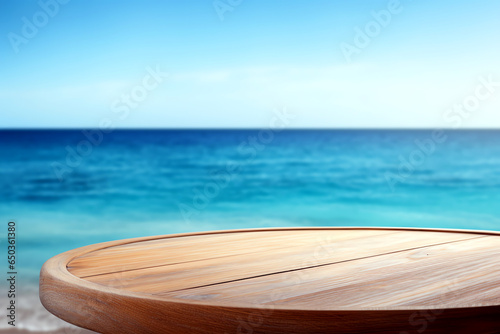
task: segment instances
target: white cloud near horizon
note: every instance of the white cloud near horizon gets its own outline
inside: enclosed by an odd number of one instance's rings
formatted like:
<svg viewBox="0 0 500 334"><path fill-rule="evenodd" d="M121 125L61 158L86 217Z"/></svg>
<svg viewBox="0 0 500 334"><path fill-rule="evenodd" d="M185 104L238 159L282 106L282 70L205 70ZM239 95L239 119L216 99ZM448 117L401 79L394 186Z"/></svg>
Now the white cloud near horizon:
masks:
<svg viewBox="0 0 500 334"><path fill-rule="evenodd" d="M121 127L261 127L265 125L272 109L285 106L297 114L297 121L291 127L321 127L344 128L354 127L423 128L452 127L443 120L444 111L474 92L481 76L493 75L496 81L500 81L500 73L483 72L478 74L471 69L454 70L452 66L439 72L422 70L422 64L400 63L393 66L365 63L355 63L330 66L289 67L282 66L227 68L192 71L180 71L170 70L170 75L131 111L131 116L116 125ZM9 108L12 115L7 123L0 127L23 127L25 118L37 113L43 115L38 122L40 127L97 127L99 120L109 114L113 102L142 82L142 76L136 74L133 78L74 84L66 86L46 87L42 89L0 89L0 97ZM473 115L463 122L463 127L500 127L500 86L497 91L479 107Z"/></svg>

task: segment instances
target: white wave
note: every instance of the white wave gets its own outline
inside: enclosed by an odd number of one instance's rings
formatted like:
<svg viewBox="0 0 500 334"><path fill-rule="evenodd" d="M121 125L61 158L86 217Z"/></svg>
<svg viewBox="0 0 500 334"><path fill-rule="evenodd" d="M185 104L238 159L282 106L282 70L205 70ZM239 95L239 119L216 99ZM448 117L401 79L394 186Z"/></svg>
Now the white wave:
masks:
<svg viewBox="0 0 500 334"><path fill-rule="evenodd" d="M95 333L90 331L74 326L60 319L53 315L44 308L39 299L38 286L24 286L21 287L16 297L16 318L15 327L11 326L5 321L0 322L0 334L15 333L19 334L24 333L46 333L69 334L76 334Z"/></svg>

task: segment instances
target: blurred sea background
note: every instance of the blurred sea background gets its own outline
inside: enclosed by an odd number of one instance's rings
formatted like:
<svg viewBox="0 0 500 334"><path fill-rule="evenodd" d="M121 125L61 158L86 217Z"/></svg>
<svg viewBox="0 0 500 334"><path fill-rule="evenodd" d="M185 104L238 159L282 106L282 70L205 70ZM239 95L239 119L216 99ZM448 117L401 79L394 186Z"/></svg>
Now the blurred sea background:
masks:
<svg viewBox="0 0 500 334"><path fill-rule="evenodd" d="M392 226L500 230L500 131L488 130L444 131L438 143L432 130L128 130L117 130L107 134L78 130L0 130L0 211L4 249L8 220L17 223L18 270L18 330L61 333L78 333L75 329L46 312L38 301L38 277L41 266L47 259L64 251L94 243L127 238L194 231L295 226ZM8 333L4 320L0 325L0 332Z"/></svg>

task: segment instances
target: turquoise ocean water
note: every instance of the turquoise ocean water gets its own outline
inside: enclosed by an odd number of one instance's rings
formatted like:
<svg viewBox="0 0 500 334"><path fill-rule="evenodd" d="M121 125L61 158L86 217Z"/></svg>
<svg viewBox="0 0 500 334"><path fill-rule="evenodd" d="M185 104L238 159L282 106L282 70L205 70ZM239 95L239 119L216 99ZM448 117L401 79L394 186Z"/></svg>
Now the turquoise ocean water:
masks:
<svg viewBox="0 0 500 334"><path fill-rule="evenodd" d="M121 130L105 134L79 130L57 131L8 130L0 132L0 216L4 246L8 221L14 220L17 225L19 280L26 291L20 328L50 332L63 326L48 316L36 305L36 289L39 270L44 261L60 252L93 243L132 237L193 231L282 226L404 226L500 230L500 131L446 131L438 134L430 130L289 130L285 131L237 130Z"/></svg>

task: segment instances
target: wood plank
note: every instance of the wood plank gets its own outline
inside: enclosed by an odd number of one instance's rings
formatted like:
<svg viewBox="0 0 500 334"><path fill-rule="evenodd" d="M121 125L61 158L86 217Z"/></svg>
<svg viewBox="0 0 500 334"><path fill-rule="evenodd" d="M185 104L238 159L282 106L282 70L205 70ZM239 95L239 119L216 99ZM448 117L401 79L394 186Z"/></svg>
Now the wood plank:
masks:
<svg viewBox="0 0 500 334"><path fill-rule="evenodd" d="M78 257L69 262L68 269L71 273L79 277L85 277L145 268L186 263L205 260L218 259L239 255L244 256L255 253L262 253L271 254L280 250L293 253L314 251L321 242L334 242L344 240L354 240L397 233L393 231L372 230L358 231L347 230L340 232L323 233L318 231L283 231L283 233L276 233L265 231L256 232L251 234L245 233L224 233L211 235L191 236L172 238L127 244L98 250Z"/></svg>
<svg viewBox="0 0 500 334"><path fill-rule="evenodd" d="M142 292L154 294L220 283L304 268L351 260L436 244L479 237L467 234L449 233L394 231L389 234L371 233L374 231L362 231L370 233L352 233L352 231L343 231L339 233L318 232L307 235L299 245L285 242L286 238L270 239L254 238L239 244L238 250L253 248L254 252L244 252L233 256L215 257L215 255L225 254L226 250L230 253L230 246L220 241L216 246L217 253L203 252L205 254L211 254L210 258L194 262L189 262L132 270L125 270L113 273L84 277L89 281L100 284L129 291ZM87 262L90 267L93 262ZM124 268L130 268L127 263Z"/></svg>
<svg viewBox="0 0 500 334"><path fill-rule="evenodd" d="M158 294L164 297L223 302L233 302L257 305L267 304L274 305L290 305L303 309L325 310L339 308L395 307L412 306L429 306L456 307L500 303L500 237L485 237L477 239L468 240L427 247L368 258L297 271L185 290Z"/></svg>

